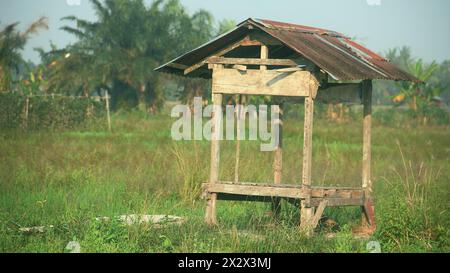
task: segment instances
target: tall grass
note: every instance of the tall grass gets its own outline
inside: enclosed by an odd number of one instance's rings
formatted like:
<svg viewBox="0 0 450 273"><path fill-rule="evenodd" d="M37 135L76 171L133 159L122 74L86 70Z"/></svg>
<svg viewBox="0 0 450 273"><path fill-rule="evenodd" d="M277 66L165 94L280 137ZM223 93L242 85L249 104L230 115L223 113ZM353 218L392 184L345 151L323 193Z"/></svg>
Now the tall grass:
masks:
<svg viewBox="0 0 450 273"><path fill-rule="evenodd" d="M205 141L173 142L170 137L170 128L173 121L165 114L149 117L132 113L113 116L113 133L92 129L75 130L57 133L44 131L28 133L9 131L0 131L0 252L63 252L68 241L78 240L85 252L365 252L365 240L353 238L351 228L359 224L360 208L326 208L325 217L333 219L337 224L331 228L322 223L316 236L307 239L298 229L299 209L283 202L280 220L275 223L269 213L270 205L263 203L218 201L219 228L208 228L203 221L205 203L199 197L202 183L207 181L209 173L209 143ZM400 129L390 126L375 125L373 129L373 179L378 229L372 240L380 240L383 251L449 252L449 215L448 208L450 177L448 166L450 151L449 128L444 126L415 129L414 127ZM360 122L335 124L320 118L315 121L313 157L313 185L359 186L361 182L362 132ZM284 129L283 180L287 183L299 183L301 176L303 125L298 119L287 118ZM273 154L259 152L259 142L243 141L241 147L241 178L245 181L268 182L272 180ZM158 229L150 225L124 226L117 222L101 223L94 221L94 217L133 214L171 214L187 218L185 225ZM221 179L233 180L235 142L224 141L221 145ZM18 227L49 225L55 227L44 234L27 235L19 232ZM336 236L328 237L330 231L336 232Z"/></svg>

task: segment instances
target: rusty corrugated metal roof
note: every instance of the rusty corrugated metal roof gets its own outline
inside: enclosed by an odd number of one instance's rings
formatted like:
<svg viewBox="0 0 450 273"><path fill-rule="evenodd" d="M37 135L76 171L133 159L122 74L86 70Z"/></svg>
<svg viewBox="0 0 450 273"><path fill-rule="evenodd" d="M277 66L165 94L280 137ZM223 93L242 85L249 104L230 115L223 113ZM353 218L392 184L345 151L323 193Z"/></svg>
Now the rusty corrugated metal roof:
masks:
<svg viewBox="0 0 450 273"><path fill-rule="evenodd" d="M360 80L373 79L419 81L413 76L391 64L388 60L382 57L352 40L343 34L333 31L324 29L292 24L260 19L248 19L243 22L238 24L236 28L156 69L158 71L173 73L183 75L183 68L193 65L212 55L228 45L243 38L251 31L248 26L252 26L277 39L282 43L300 55L306 58L325 71L336 80ZM203 68L188 76L201 77L211 77L210 70Z"/></svg>

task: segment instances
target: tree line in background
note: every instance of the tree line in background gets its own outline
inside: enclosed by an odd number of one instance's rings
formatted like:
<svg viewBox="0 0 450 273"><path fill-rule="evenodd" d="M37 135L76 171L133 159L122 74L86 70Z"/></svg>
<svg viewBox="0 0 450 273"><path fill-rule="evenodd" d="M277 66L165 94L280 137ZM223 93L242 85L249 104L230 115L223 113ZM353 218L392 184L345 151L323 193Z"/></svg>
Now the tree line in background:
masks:
<svg viewBox="0 0 450 273"><path fill-rule="evenodd" d="M52 44L51 50L47 52L42 49L35 49L40 53L41 63L37 65L23 61L21 52L30 36L48 27L46 18L39 19L23 32L17 30L18 23L8 25L0 30L0 91L16 91L25 94L47 94L56 93L79 96L102 95L107 91L112 97L112 109L138 108L143 111L156 112L166 99L179 99L186 103L196 96L209 97L209 88L206 80L182 78L154 72L154 68L173 58L202 44L234 27L236 23L227 19L216 23L212 15L203 9L190 15L178 0L155 0L149 5L145 5L143 0L90 0L96 14L96 20L92 22L72 16L61 18L68 24L61 29L76 36L78 41L64 48L58 48ZM418 115L423 116L440 103L449 102L450 61L427 63L412 57L408 47L388 51L385 55L392 62L425 82L421 84L405 82L392 82L376 81L376 87L380 92L374 92L374 101L378 104L400 105L405 104Z"/></svg>
<svg viewBox="0 0 450 273"><path fill-rule="evenodd" d="M20 56L20 52L29 36L37 31L38 27L32 32L21 33L17 31L17 23L5 27L0 34L0 47L1 71L8 71L10 75L1 78L1 90L14 90L25 93L60 93L69 95L86 96L107 91L112 97L112 105L113 109L126 108L137 108L153 112L158 110L167 97L188 100L195 95L201 95L206 89L205 80L187 80L154 72L153 69L165 61L206 42L216 36L234 27L235 22L226 20L216 23L209 12L201 10L190 15L178 0L154 0L148 7L143 0L90 0L97 16L96 21L92 22L70 16L60 19L68 23L62 29L78 37L77 42L61 49L52 44L49 53L37 48L42 59L39 65L26 64ZM37 22L43 22L42 27L47 29L46 19L42 18Z"/></svg>

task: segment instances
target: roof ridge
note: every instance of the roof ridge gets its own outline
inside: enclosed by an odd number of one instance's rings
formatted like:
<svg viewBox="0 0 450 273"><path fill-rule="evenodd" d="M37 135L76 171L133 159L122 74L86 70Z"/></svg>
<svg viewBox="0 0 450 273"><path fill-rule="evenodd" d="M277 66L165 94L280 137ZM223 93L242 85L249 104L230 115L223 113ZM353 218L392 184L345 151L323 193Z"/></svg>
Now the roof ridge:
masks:
<svg viewBox="0 0 450 273"><path fill-rule="evenodd" d="M336 31L322 28L320 28L304 25L289 23L266 19L254 18L249 18L242 23L252 21L254 22L268 28L281 29L289 31L298 31L306 33L310 33L323 35L327 35L345 38L349 38L343 34Z"/></svg>

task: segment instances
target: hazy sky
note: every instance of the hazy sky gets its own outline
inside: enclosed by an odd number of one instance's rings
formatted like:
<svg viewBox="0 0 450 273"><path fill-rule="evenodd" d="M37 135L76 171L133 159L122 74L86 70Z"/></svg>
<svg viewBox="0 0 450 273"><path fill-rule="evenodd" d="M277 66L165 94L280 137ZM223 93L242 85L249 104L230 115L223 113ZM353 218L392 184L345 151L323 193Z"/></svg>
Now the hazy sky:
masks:
<svg viewBox="0 0 450 273"><path fill-rule="evenodd" d="M270 19L331 29L353 37L373 50L382 53L391 48L406 45L411 47L414 56L422 58L427 61L435 60L440 61L450 58L450 30L450 1L445 0L276 0L181 0L191 13L201 8L211 12L216 19L233 19L239 22L249 17ZM32 38L24 52L25 58L35 61L39 61L37 53L33 51L33 47L42 47L48 50L50 39L60 48L74 41L74 37L58 29L63 25L59 18L69 15L73 15L86 19L95 20L95 15L88 0L0 0L0 21L2 26L8 23L20 21L22 29L40 16L48 16L51 28Z"/></svg>

